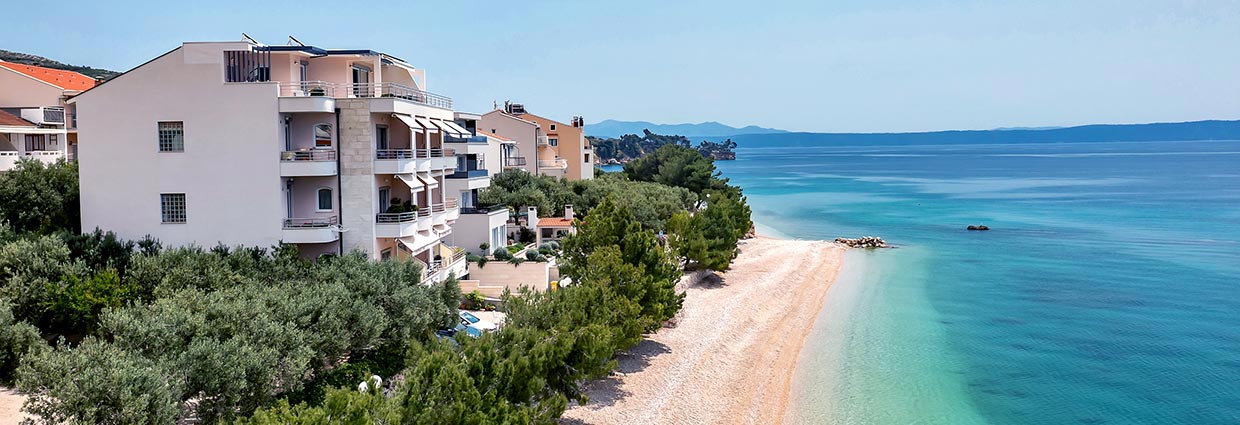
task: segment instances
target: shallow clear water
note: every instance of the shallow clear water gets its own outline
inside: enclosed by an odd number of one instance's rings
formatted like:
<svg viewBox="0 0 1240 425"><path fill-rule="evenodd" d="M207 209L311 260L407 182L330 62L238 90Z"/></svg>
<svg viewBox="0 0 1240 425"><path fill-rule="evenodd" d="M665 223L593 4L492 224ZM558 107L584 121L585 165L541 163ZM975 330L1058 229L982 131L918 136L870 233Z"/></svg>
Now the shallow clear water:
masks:
<svg viewBox="0 0 1240 425"><path fill-rule="evenodd" d="M851 251L798 365L790 422L869 424L1074 424L1240 424L1240 141L1066 144L812 147L741 144L737 160L717 162L724 175L744 188L758 222L771 231L803 238L879 235L901 248L875 252ZM967 232L968 224L989 224L990 232Z"/></svg>

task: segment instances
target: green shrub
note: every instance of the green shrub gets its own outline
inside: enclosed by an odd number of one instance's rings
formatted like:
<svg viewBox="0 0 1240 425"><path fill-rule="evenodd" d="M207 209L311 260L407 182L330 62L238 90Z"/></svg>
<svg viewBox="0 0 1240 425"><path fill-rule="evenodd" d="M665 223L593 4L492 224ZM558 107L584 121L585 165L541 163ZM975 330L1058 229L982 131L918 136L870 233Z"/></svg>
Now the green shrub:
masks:
<svg viewBox="0 0 1240 425"><path fill-rule="evenodd" d="M493 257L497 260L503 261L507 261L513 259L513 255L511 251L505 248L497 248L493 253Z"/></svg>
<svg viewBox="0 0 1240 425"><path fill-rule="evenodd" d="M519 265L526 261L525 259L518 257L514 257L510 259L507 261L515 266Z"/></svg>
<svg viewBox="0 0 1240 425"><path fill-rule="evenodd" d="M0 297L0 384L11 385L16 370L25 356L47 350L49 346L41 337L37 328L27 323L17 321L13 315L11 303L6 299Z"/></svg>

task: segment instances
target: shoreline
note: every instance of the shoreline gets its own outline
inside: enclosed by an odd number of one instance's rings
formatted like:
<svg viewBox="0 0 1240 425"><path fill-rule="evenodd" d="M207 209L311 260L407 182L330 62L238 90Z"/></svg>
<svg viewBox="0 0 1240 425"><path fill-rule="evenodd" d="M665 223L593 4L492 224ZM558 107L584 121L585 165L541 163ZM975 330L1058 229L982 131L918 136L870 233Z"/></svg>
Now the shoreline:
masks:
<svg viewBox="0 0 1240 425"><path fill-rule="evenodd" d="M839 273L846 248L827 241L780 239L760 235L742 242L741 251L730 271L720 274L698 272L685 276L677 287L687 292L684 309L671 321L675 323L650 336L628 352L618 355L620 365L612 376L585 385L591 401L584 405L571 404L560 422L569 424L682 423L729 423L762 424L783 422L791 405L791 391L800 354L826 300L826 295Z"/></svg>

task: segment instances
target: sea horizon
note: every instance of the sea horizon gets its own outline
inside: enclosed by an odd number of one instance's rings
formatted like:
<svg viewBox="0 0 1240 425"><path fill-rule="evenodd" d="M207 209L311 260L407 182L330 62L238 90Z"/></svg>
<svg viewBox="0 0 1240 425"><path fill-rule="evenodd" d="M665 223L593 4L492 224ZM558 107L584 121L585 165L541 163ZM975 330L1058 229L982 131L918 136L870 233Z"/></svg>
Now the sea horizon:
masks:
<svg viewBox="0 0 1240 425"><path fill-rule="evenodd" d="M1240 275L1240 230L1233 225L1240 216L1240 172L1232 165L1240 156L1240 141L1197 141L1189 142L1109 142L995 145L822 146L741 144L736 161L717 161L722 174L746 190L760 235L830 240L836 237L879 236L898 246L897 250L850 250L798 360L787 418L789 423L1232 423L1240 419L1240 392L1227 384L1240 379L1240 365L1234 358L1240 339L1230 315L1238 303L1232 279ZM989 224L990 232L969 232L968 224Z"/></svg>

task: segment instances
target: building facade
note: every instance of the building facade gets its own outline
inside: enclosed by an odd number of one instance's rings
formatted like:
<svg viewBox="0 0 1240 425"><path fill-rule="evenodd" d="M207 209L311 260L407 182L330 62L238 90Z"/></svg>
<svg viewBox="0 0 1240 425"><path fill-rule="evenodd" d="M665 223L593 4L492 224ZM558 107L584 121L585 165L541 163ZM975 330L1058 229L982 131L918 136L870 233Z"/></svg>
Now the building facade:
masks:
<svg viewBox="0 0 1240 425"><path fill-rule="evenodd" d="M427 92L424 72L393 56L369 50L331 50L308 46L267 46L251 42L190 42L70 100L78 108L78 131L92 142L81 147L83 229L103 228L130 239L150 235L170 245L273 245L281 242L295 244L307 256L361 251L375 259L407 259L424 263L428 281L466 273L463 249L449 245L463 216L479 215L464 205L476 205L476 191L489 184L484 161L493 151L498 159L501 141L475 135L460 125L449 98Z"/></svg>
<svg viewBox="0 0 1240 425"><path fill-rule="evenodd" d="M487 134L499 135L516 141L514 148L510 153L515 159L511 162L524 164L510 168L519 168L533 173L576 180L593 178L593 151L584 135L584 120L580 117L573 117L570 123L566 124L526 112L524 105L506 103L503 109L497 109L482 115L477 127Z"/></svg>
<svg viewBox="0 0 1240 425"><path fill-rule="evenodd" d="M63 158L74 159L77 148L77 133L74 127L72 107L66 108L67 99L95 85L95 80L80 73L36 66L0 61L0 172L12 169L19 158L30 158L50 163Z"/></svg>

